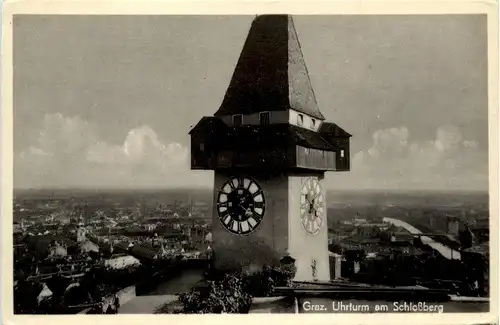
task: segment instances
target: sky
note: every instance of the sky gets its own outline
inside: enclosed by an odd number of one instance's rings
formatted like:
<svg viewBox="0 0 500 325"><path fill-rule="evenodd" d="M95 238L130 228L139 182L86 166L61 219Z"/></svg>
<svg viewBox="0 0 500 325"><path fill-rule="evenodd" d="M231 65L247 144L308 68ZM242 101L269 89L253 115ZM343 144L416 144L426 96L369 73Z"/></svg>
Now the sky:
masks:
<svg viewBox="0 0 500 325"><path fill-rule="evenodd" d="M203 116L212 115L219 108L254 16L16 16L14 22L14 187L19 188L131 188L212 187L213 171L190 171L188 131ZM334 189L397 189L488 190L487 46L486 33L486 15L437 15L426 16L294 16L294 22L319 106L327 120L335 122L351 134L351 172L327 172L326 187Z"/></svg>

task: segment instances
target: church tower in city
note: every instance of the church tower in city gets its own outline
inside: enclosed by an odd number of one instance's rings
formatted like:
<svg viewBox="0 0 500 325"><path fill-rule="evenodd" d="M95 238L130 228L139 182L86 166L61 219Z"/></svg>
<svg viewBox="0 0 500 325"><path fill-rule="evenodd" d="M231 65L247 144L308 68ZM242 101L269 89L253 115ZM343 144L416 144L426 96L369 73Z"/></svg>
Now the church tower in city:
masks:
<svg viewBox="0 0 500 325"><path fill-rule="evenodd" d="M296 280L309 280L328 281L330 277L328 242L326 191L324 183L325 171L349 171L350 165L349 143L351 135L332 122L326 121L318 106L311 84L292 18L286 15L263 15L256 17L252 24L223 101L214 116L203 117L191 131L191 168L195 170L214 170L212 245L215 268L220 269L251 266L276 265L284 255L289 255L295 259L297 269Z"/></svg>

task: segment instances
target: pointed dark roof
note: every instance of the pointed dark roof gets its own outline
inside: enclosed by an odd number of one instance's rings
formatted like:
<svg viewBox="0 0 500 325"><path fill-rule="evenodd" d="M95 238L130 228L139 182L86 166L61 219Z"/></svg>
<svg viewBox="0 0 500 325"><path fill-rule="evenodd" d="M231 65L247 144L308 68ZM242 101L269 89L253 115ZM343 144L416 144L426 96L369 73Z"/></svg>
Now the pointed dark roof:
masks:
<svg viewBox="0 0 500 325"><path fill-rule="evenodd" d="M312 116L318 119L325 120L318 107L307 70L294 25L291 16L285 15L263 15L257 17L252 24L222 104L215 116L238 114L250 114L265 111L275 111L293 109Z"/></svg>

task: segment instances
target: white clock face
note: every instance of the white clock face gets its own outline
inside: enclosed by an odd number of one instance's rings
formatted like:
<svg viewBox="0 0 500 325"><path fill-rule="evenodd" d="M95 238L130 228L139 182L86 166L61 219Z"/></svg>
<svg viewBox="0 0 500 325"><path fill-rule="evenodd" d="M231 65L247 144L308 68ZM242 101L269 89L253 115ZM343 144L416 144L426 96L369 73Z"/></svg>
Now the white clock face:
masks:
<svg viewBox="0 0 500 325"><path fill-rule="evenodd" d="M231 177L223 184L217 198L217 208L219 219L224 227L233 234L245 235L254 231L261 223L263 219L265 211L265 196L263 191L257 181L250 177L245 176L241 177Z"/></svg>
<svg viewBox="0 0 500 325"><path fill-rule="evenodd" d="M325 215L325 200L323 191L317 178L309 177L304 180L301 188L300 209L301 221L302 225L307 232L314 235L320 231Z"/></svg>

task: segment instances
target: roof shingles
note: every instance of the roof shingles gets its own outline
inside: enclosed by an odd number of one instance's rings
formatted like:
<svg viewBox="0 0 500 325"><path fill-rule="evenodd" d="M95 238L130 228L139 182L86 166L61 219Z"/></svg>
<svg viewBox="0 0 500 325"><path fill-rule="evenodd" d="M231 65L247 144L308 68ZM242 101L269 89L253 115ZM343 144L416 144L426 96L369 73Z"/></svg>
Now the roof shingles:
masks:
<svg viewBox="0 0 500 325"><path fill-rule="evenodd" d="M256 18L252 24L225 96L221 105L215 116L239 114L251 114L263 111L276 111L293 109L324 121L324 116L320 111L314 94L296 32L291 16L285 15L261 15Z"/></svg>

